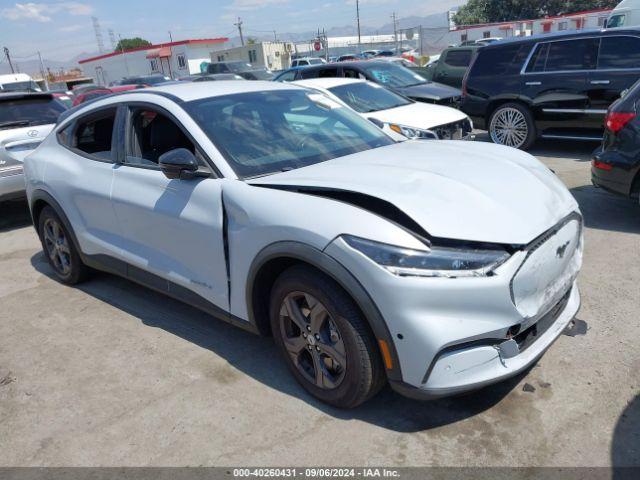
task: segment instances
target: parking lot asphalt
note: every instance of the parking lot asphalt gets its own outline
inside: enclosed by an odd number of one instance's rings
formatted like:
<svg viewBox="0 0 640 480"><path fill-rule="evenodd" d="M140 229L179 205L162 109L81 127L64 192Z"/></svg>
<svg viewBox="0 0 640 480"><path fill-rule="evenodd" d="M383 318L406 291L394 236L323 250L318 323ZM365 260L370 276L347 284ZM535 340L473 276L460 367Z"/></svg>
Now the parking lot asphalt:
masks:
<svg viewBox="0 0 640 480"><path fill-rule="evenodd" d="M388 389L357 409L344 411L325 406L305 393L294 381L269 338L260 338L205 315L197 310L116 277L101 273L75 289L56 282L43 256L24 203L1 204L0 233L0 466L148 466L198 465L399 466L455 465L474 466L583 466L640 465L640 205L591 187L589 157L593 144L543 142L531 151L558 174L580 203L586 223L584 265L579 278L583 304L577 319L587 323L586 335L561 336L534 368L512 380L465 396L428 402L409 401Z"/></svg>

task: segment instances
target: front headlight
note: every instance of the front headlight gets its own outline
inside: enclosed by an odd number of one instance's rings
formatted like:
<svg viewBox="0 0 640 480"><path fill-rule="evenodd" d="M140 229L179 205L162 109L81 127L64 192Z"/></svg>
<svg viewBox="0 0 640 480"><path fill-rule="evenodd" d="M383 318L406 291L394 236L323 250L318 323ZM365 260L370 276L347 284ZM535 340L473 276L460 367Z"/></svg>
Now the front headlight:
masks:
<svg viewBox="0 0 640 480"><path fill-rule="evenodd" d="M425 251L399 247L347 235L341 236L350 247L360 252L393 274L400 276L442 277L464 277L487 276L498 266L509 258L509 253L502 249L485 249L438 247L434 246Z"/></svg>
<svg viewBox="0 0 640 480"><path fill-rule="evenodd" d="M437 134L430 130L422 129L395 124L389 124L389 128L395 132L401 134L410 139L433 139L437 140L438 138Z"/></svg>

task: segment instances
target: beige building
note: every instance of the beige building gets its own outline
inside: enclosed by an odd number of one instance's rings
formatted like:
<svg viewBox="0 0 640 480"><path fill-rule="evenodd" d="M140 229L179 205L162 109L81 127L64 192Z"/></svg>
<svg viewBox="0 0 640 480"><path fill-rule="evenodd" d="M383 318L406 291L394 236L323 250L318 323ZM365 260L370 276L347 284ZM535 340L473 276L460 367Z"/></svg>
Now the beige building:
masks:
<svg viewBox="0 0 640 480"><path fill-rule="evenodd" d="M293 47L291 43L283 42L262 42L243 46L229 48L211 52L210 56L212 63L228 61L243 61L248 62L256 67L265 68L272 70L280 70L289 68L291 61L291 54Z"/></svg>

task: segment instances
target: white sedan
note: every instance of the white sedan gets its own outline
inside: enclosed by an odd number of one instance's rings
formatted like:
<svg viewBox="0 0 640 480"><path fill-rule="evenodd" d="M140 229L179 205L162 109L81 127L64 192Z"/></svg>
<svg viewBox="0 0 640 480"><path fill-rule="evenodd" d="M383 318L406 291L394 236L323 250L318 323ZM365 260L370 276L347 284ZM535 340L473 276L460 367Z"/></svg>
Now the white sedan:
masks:
<svg viewBox="0 0 640 480"><path fill-rule="evenodd" d="M426 103L416 102L391 91L377 84L360 79L340 78L316 78L292 82L295 84L320 91L331 98L351 108L364 117L374 122L388 133L400 134L408 138L419 138L433 139L435 135L439 139L470 139L473 128L472 122L466 114L453 108Z"/></svg>

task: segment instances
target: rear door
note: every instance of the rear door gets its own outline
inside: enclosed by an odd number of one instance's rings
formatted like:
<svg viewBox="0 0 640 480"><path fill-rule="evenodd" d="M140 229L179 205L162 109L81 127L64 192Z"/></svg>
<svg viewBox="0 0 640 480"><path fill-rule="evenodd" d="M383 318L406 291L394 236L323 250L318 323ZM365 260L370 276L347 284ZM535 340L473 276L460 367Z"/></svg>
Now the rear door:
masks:
<svg viewBox="0 0 640 480"><path fill-rule="evenodd" d="M585 135L584 129L597 128L600 113L591 109L588 91L589 71L595 68L599 42L599 38L578 38L538 43L534 48L528 62L524 65L521 77L521 95L531 103L540 133L545 137Z"/></svg>
<svg viewBox="0 0 640 480"><path fill-rule="evenodd" d="M597 70L590 72L588 89L590 104L590 108L598 111L599 126L603 128L604 117L609 106L620 97L621 92L632 86L640 77L640 38L633 36L603 36L601 39L597 65Z"/></svg>
<svg viewBox="0 0 640 480"><path fill-rule="evenodd" d="M445 51L439 61L432 80L436 82L441 83L460 88L465 74L473 56L474 49L470 48L458 48Z"/></svg>

